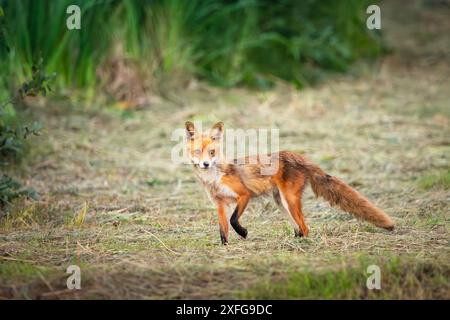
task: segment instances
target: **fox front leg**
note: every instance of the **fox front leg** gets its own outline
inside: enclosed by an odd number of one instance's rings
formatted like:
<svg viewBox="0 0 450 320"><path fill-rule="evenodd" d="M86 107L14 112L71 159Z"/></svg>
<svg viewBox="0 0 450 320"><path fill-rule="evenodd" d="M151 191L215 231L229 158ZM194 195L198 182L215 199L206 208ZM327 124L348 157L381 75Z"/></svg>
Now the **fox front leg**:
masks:
<svg viewBox="0 0 450 320"><path fill-rule="evenodd" d="M245 228L239 223L239 219L243 213L251 197L247 196L240 196L237 201L237 204L235 209L230 219L230 223L233 228L242 238L246 238L248 233L246 228Z"/></svg>
<svg viewBox="0 0 450 320"><path fill-rule="evenodd" d="M228 244L229 226L226 212L225 207L223 202L218 202L217 204L217 208L219 223L220 237L223 245L227 245Z"/></svg>

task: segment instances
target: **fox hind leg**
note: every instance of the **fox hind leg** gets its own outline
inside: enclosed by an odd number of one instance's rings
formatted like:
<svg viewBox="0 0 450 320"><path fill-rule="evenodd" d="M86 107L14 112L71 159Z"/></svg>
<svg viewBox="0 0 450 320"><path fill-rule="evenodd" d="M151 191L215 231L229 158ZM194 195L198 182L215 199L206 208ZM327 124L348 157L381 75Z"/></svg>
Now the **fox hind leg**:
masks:
<svg viewBox="0 0 450 320"><path fill-rule="evenodd" d="M288 207L284 205L281 197L280 192L277 188L273 192L273 196L278 207L280 211L284 212L287 216L289 219L289 221L292 226L294 230L295 236L298 236L299 234L299 229L298 225L290 213Z"/></svg>
<svg viewBox="0 0 450 320"><path fill-rule="evenodd" d="M279 193L278 191L279 199L276 203L281 202L283 208L285 212L287 212L291 222L294 226L294 232L296 237L308 236L309 230L305 222L303 214L301 207L301 195L303 187L303 183L299 186L296 186L298 188L292 188L294 186L290 186L290 188L284 187L280 188Z"/></svg>

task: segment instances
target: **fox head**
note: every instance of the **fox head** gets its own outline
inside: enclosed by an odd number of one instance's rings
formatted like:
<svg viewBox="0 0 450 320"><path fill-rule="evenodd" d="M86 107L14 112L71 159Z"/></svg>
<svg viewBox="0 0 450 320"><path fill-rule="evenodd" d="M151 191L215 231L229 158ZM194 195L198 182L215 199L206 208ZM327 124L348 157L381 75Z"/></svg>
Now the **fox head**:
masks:
<svg viewBox="0 0 450 320"><path fill-rule="evenodd" d="M185 124L187 140L187 150L189 158L195 167L205 170L214 168L220 159L221 146L222 142L224 124L221 122L216 123L211 129L205 132L198 132L193 123L188 121Z"/></svg>

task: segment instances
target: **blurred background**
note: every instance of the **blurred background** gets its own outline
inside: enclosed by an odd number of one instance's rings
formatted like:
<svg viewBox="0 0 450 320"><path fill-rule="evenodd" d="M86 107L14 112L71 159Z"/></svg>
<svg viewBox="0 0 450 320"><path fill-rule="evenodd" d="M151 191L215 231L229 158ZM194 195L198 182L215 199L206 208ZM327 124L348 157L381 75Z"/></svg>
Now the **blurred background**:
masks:
<svg viewBox="0 0 450 320"><path fill-rule="evenodd" d="M99 298L193 298L228 297L271 298L376 298L449 298L448 201L450 184L449 155L450 81L450 2L445 0L385 1L355 0L233 0L102 1L98 0L0 0L0 238L0 298ZM189 167L177 166L170 161L172 131L183 126L185 120L204 121L206 126L220 120L229 128L279 128L282 148L305 154L332 174L339 175L391 214L400 228L392 237L313 200L312 194L306 194L305 211L312 230L310 239L295 242L287 223L269 200L250 208L243 220L253 238L245 242L233 237L230 251L220 252L214 210L194 180ZM388 288L383 294L368 292L359 276L366 263L386 264ZM64 269L70 262L83 266L86 275L83 292L64 291ZM374 3L381 7L381 30L368 30L366 7ZM69 30L65 22L74 14L66 11L71 4L80 6L81 30ZM236 290L229 276L241 283Z"/></svg>
<svg viewBox="0 0 450 320"><path fill-rule="evenodd" d="M277 78L287 81L299 88L320 80L325 71L345 71L351 63L360 58L374 58L382 52L379 36L363 27L367 18L366 9L373 2L360 0L340 1L296 1L286 0L274 3L270 1L181 1L177 0L161 1L90 1L3 1L2 33L2 73L3 89L9 89L13 84L9 79L14 78L17 84L31 74L31 66L42 60L45 69L58 74L57 83L60 88L83 88L90 92L103 86L107 88L121 81L124 86L130 76L135 81L141 80L140 87L134 90L158 90L167 85L183 86L193 78L223 87L246 86L262 89L270 88ZM65 27L67 17L66 8L74 4L81 8L81 30L70 31Z"/></svg>
<svg viewBox="0 0 450 320"><path fill-rule="evenodd" d="M154 110L162 107L152 104L161 100L170 101L181 107L189 103L178 94L183 90L198 89L199 85L224 88L245 88L262 91L273 89L276 83L282 83L296 90L319 83L332 74L345 72L354 61L373 59L387 51L381 39L379 30L368 30L365 26L369 1L354 0L348 1L297 1L286 0L278 2L249 0L237 1L196 0L142 1L133 0L117 1L86 0L80 1L66 1L0 0L0 100L2 104L0 121L2 137L0 150L4 164L19 161L27 149L27 136L38 134L43 125L30 114L34 109L28 107L41 97L51 93L51 100L71 104L73 109L112 109L121 112L142 108ZM76 4L80 10L78 17L68 8ZM70 29L67 25L78 20L80 29Z"/></svg>

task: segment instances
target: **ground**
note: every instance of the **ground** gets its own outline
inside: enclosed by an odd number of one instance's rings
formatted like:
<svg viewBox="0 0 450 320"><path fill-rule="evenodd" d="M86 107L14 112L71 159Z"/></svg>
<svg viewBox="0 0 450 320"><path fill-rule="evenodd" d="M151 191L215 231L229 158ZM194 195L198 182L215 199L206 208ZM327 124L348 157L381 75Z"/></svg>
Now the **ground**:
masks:
<svg viewBox="0 0 450 320"><path fill-rule="evenodd" d="M172 94L173 100L155 99L149 107L135 111L121 111L115 108L95 105L81 106L75 101L53 99L34 101L31 110L32 116L42 122L47 131L33 141L33 147L24 162L9 170L39 192L41 199L15 201L9 215L0 219L0 298L64 299L69 298L373 298L450 298L449 204L450 196L450 94L449 23L439 15L448 15L448 9L435 9L431 6L421 12L403 8L401 2L392 2L391 9L383 14L383 30L392 51L373 64L359 63L346 75L330 76L326 82L300 91L282 83L270 91L213 88L200 83ZM280 148L303 153L331 174L341 177L393 217L398 227L391 233L360 221L314 197L309 189L305 193L304 209L310 230L309 238L295 238L287 219L270 198L252 202L241 220L250 233L245 241L232 232L228 247L220 244L216 213L188 165L175 165L169 155L175 143L171 139L172 131L191 119L212 122L222 120L228 128L280 128ZM70 264L81 267L81 290L68 290L66 269ZM366 285L368 265L379 265L381 273L381 290L369 290Z"/></svg>

